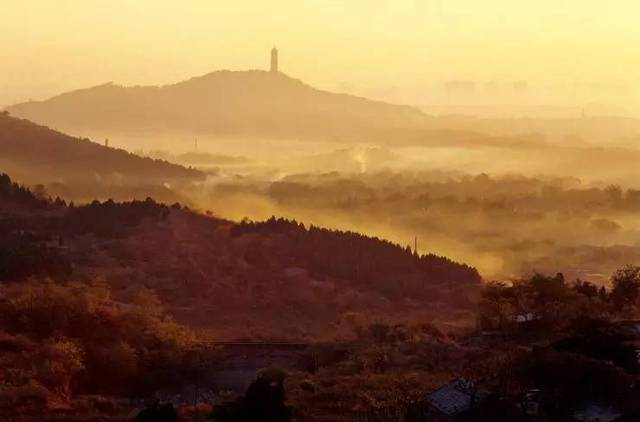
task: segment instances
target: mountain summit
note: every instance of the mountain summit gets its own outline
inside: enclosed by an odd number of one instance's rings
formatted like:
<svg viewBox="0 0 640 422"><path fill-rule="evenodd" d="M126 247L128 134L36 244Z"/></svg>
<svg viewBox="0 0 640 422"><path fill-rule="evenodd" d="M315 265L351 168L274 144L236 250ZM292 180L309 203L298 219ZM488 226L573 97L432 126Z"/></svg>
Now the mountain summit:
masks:
<svg viewBox="0 0 640 422"><path fill-rule="evenodd" d="M101 132L110 133L116 132L137 135L169 134L191 134L215 137L251 137L332 140L346 141L379 138L396 129L412 129L421 127L426 117L417 108L390 104L349 95L333 93L316 89L279 71L254 71L219 71L171 85L125 87L110 83L63 94L44 101L22 103L8 108L12 115L29 119L67 132L82 134Z"/></svg>

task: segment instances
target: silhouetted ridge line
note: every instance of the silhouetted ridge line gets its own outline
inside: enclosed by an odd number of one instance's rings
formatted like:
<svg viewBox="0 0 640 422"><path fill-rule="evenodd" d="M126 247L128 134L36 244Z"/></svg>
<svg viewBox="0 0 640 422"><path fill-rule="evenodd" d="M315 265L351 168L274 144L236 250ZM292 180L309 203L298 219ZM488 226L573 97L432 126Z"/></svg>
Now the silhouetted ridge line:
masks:
<svg viewBox="0 0 640 422"><path fill-rule="evenodd" d="M378 284L387 289L389 280L395 278L404 287L418 291L424 286L423 282L440 283L450 283L454 285L475 284L480 282L481 278L476 269L433 254L417 256L408 247L404 248L391 242L353 232L327 229L311 225L308 229L301 223L281 218L272 218L262 222L244 221L234 226L231 232L233 236L240 236L251 233L285 235L291 240L289 253L301 262L314 273L323 274L364 283ZM415 279L416 273L420 274L420 279Z"/></svg>
<svg viewBox="0 0 640 422"><path fill-rule="evenodd" d="M76 133L95 131L105 132L105 137L114 132L144 134L192 133L213 136L245 136L308 139L329 139L355 140L369 137L388 138L395 129L422 129L426 117L419 109L408 106L398 105L316 89L283 73L257 70L241 71L223 71L213 72L170 85L123 87L110 83L62 94L44 101L22 103L8 108L12 114Z"/></svg>
<svg viewBox="0 0 640 422"><path fill-rule="evenodd" d="M25 168L32 173L44 172L54 178L63 178L67 176L94 177L98 176L103 177L112 176L133 177L137 180L153 179L157 180L190 179L199 179L205 177L201 172L164 161L141 157L121 149L110 148L87 139L76 138L26 120L15 118L6 113L0 113L0 156L13 168Z"/></svg>

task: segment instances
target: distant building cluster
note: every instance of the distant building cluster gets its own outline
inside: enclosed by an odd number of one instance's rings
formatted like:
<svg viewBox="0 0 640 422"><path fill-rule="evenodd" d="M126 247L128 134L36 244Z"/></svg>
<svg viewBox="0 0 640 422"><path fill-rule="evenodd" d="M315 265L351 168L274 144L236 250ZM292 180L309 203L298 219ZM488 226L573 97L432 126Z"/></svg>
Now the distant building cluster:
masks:
<svg viewBox="0 0 640 422"><path fill-rule="evenodd" d="M443 84L445 91L450 94L469 94L483 91L487 93L519 93L526 92L529 86L526 81L509 81L507 82L489 81L483 84L470 80L452 80L450 81L445 81Z"/></svg>

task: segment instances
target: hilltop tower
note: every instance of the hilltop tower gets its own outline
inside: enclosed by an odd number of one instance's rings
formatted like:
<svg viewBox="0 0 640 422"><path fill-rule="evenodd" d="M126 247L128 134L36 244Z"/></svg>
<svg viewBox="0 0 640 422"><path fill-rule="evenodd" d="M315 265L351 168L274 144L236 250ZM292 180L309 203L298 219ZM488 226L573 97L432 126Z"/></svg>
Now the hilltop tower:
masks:
<svg viewBox="0 0 640 422"><path fill-rule="evenodd" d="M278 57L278 51L276 47L274 46L271 51L271 55L270 70L273 74L279 72Z"/></svg>

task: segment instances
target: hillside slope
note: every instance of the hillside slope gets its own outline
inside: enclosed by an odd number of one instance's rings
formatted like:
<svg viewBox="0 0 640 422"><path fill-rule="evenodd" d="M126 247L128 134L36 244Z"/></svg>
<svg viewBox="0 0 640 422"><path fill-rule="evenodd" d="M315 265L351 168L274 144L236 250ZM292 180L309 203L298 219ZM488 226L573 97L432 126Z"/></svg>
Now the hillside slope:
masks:
<svg viewBox="0 0 640 422"><path fill-rule="evenodd" d="M383 137L393 130L420 128L426 116L416 108L389 104L348 95L321 91L283 74L260 71L219 71L172 85L161 86L125 87L109 84L63 94L45 101L31 102L16 105L7 109L14 115L30 119L72 133L110 133L147 134L188 133L222 137L247 136L306 139L329 139L333 140L360 139L372 136Z"/></svg>
<svg viewBox="0 0 640 422"><path fill-rule="evenodd" d="M85 139L75 138L28 121L12 117L6 113L0 113L0 168L22 182L30 184L43 184L49 189L53 186L54 193L65 193L69 199L104 197L133 198L144 198L151 194L156 194L166 201L180 196L170 192L167 186L204 179L205 175L199 171L173 164L166 161L144 158L120 149L109 148Z"/></svg>
<svg viewBox="0 0 640 422"><path fill-rule="evenodd" d="M109 148L85 139L75 138L28 121L15 118L3 112L0 116L0 163L5 168L31 166L38 172L50 171L52 176L56 178L68 176L91 176L106 177L117 175L124 177L135 177L139 179L160 179L165 180L198 178L202 176L200 172L163 161L143 158L119 149Z"/></svg>
<svg viewBox="0 0 640 422"><path fill-rule="evenodd" d="M298 339L351 335L357 327L377 321L401 321L447 323L469 321L481 280L475 269L432 255L417 257L409 250L382 240L357 234L303 226L295 222L273 219L260 223L234 223L175 207L170 208L150 200L125 203L107 202L72 208L62 204L43 205L41 201L21 200L0 194L0 225L9 235L0 246L0 262L12 251L20 251L21 261L30 263L28 268L13 267L0 275L1 282L18 282L34 275L51 277L55 280L100 281L110 284L115 299L125 304L143 287L155 291L166 309L180 322L205 330L220 338L263 338ZM5 191L16 190L10 183Z"/></svg>

